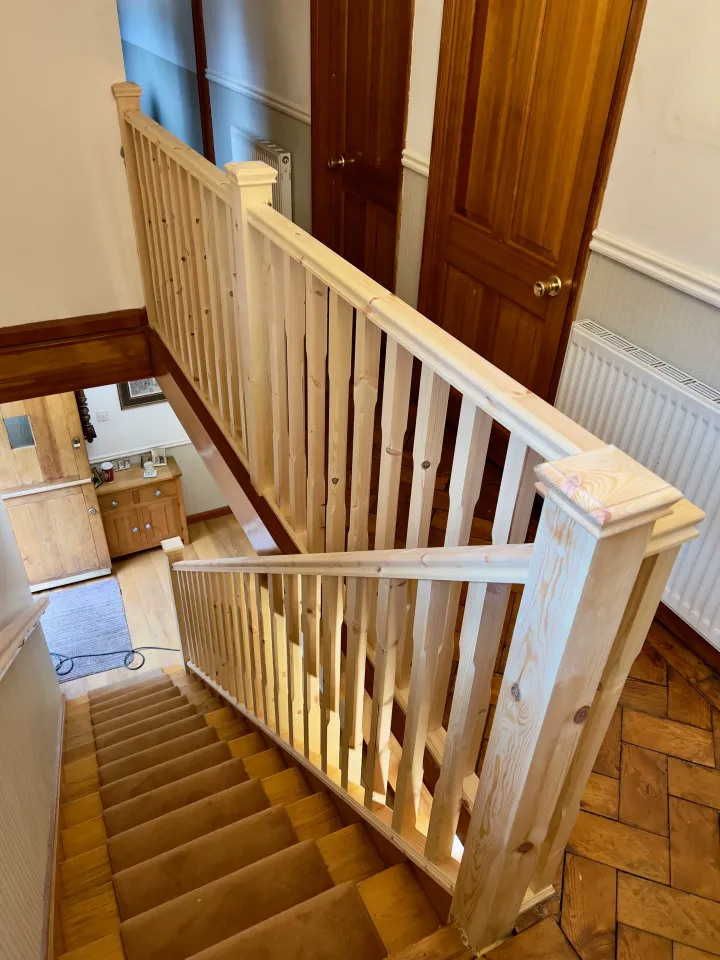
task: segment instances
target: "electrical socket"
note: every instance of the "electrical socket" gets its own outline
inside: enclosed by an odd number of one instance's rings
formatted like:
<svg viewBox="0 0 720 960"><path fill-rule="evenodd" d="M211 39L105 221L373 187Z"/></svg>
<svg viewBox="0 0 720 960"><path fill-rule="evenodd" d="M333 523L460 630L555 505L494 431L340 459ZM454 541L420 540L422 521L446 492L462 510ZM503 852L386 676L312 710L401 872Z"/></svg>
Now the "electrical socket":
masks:
<svg viewBox="0 0 720 960"><path fill-rule="evenodd" d="M97 422L105 422L109 420L111 415L106 411L99 411L97 414Z"/></svg>

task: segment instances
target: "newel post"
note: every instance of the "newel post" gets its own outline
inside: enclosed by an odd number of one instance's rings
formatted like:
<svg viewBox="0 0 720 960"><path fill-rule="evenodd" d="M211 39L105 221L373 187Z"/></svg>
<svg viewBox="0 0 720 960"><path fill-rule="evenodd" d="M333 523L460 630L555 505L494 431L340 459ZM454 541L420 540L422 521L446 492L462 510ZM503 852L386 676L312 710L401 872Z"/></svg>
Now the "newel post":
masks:
<svg viewBox="0 0 720 960"><path fill-rule="evenodd" d="M127 123L126 114L140 111L140 100L143 90L138 84L130 82L113 83L112 90L116 101L124 160L139 259L145 302L150 325L155 328L157 311L152 282L151 262L143 206L139 172L132 127Z"/></svg>
<svg viewBox="0 0 720 960"><path fill-rule="evenodd" d="M643 560L656 518L666 515L682 494L612 446L536 467L537 486L545 501L483 765L451 910L475 950L485 948L510 934L536 866L564 783Z"/></svg>
<svg viewBox="0 0 720 960"><path fill-rule="evenodd" d="M174 537L161 541L161 546L168 564L172 593L172 600L178 627L183 666L187 673L187 663L191 659L188 638L188 632L183 609L178 573L173 568L173 564L184 560L184 545L181 537Z"/></svg>
<svg viewBox="0 0 720 960"><path fill-rule="evenodd" d="M277 178L277 171L259 160L241 163L229 163L224 166L230 182L234 225L233 240L236 282L235 286L236 296L235 314L240 334L242 382L245 401L247 435L246 441L251 479L258 493L274 495L272 415L268 327L268 306L260 294L264 287L264 271L272 269L263 257L263 237L248 223L248 210L254 206L272 205L272 187ZM274 277L271 282L283 284L283 277Z"/></svg>

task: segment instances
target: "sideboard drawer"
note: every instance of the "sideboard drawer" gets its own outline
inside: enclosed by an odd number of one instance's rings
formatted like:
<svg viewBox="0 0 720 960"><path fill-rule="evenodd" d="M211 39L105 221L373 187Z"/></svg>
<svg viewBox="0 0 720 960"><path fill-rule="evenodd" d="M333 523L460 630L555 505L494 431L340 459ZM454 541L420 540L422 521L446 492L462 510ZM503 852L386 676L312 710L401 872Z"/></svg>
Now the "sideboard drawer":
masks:
<svg viewBox="0 0 720 960"><path fill-rule="evenodd" d="M109 493L98 496L98 502L101 513L105 513L134 505L133 490L126 490L124 491L118 491L114 493Z"/></svg>
<svg viewBox="0 0 720 960"><path fill-rule="evenodd" d="M163 497L172 497L177 495L177 484L175 480L163 481L154 484L138 488L139 502L152 502Z"/></svg>

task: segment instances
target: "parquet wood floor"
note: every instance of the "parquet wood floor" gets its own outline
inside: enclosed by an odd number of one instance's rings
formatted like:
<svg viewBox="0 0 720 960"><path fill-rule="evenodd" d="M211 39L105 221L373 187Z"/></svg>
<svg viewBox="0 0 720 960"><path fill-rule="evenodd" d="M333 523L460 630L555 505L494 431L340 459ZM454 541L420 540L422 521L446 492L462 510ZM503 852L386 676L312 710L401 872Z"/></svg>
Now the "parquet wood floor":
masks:
<svg viewBox="0 0 720 960"><path fill-rule="evenodd" d="M709 960L720 955L720 695L720 678L714 669L656 620L634 665L583 798L583 808L566 849L561 877L556 880L556 897L520 918L517 935L486 955L494 960L573 960Z"/></svg>

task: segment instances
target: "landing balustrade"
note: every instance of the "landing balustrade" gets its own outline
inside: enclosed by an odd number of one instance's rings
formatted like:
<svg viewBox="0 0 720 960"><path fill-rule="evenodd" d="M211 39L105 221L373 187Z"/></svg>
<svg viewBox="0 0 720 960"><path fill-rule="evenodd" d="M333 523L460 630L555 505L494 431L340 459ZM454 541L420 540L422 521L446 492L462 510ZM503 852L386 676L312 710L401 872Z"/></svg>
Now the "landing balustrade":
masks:
<svg viewBox="0 0 720 960"><path fill-rule="evenodd" d="M473 947L480 950L508 935L520 910L552 894L552 879L578 812L580 799L630 668L643 643L677 553L696 533L702 513L659 477L571 421L272 209L273 170L257 161L216 168L139 111L139 87L126 83L115 86L149 320L300 551L296 556L183 561L181 543L167 544L185 666L202 677L326 783L453 895L452 913ZM468 546L494 423L510 436L489 546ZM444 546L428 547L435 483L451 397L454 439ZM476 772L491 699L491 684L512 585L524 586L483 760ZM408 520L399 531L398 504L404 449L412 450ZM534 543L525 542L536 492L544 499ZM431 797L422 781L427 752L440 770ZM392 736L393 709L405 714L401 745ZM372 464L376 412L380 428L380 472ZM462 845L456 837L463 806L471 819ZM457 628L460 664L450 683ZM372 543L368 531L371 504L376 518Z"/></svg>

